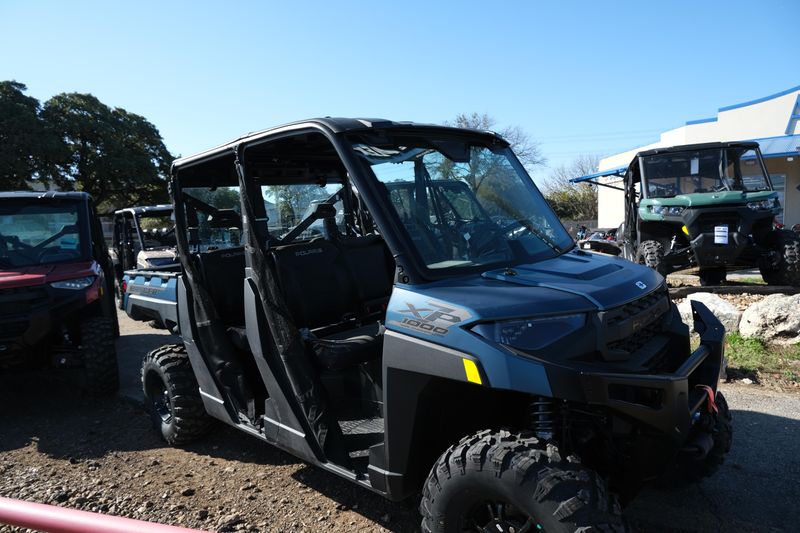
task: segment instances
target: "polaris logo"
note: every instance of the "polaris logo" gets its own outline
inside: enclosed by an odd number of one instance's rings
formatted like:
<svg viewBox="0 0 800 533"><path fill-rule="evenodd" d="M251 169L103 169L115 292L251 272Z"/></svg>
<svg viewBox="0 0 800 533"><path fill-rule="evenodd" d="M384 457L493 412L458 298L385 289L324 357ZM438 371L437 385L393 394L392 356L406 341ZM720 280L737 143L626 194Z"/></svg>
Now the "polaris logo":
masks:
<svg viewBox="0 0 800 533"><path fill-rule="evenodd" d="M647 288L647 285L641 281L636 281L635 285L640 289L644 290L645 289Z"/></svg>

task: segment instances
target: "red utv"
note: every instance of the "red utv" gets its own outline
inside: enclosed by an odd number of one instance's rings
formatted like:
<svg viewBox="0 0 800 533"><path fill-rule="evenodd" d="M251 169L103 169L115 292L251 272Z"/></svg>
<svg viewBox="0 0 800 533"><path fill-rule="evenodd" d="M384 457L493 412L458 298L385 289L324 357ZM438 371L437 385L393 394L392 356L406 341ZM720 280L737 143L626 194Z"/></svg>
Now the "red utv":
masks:
<svg viewBox="0 0 800 533"><path fill-rule="evenodd" d="M62 193L0 192L0 371L15 367L83 367L86 389L93 394L109 394L118 389L117 361L114 342L119 330L113 296L113 279L107 250L91 198L88 194L75 192Z"/></svg>

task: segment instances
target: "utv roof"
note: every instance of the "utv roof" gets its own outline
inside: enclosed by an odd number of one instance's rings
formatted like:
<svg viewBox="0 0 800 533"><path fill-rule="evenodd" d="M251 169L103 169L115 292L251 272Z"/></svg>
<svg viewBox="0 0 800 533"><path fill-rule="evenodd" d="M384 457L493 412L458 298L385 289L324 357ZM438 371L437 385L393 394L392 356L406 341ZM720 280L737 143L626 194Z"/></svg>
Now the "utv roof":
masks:
<svg viewBox="0 0 800 533"><path fill-rule="evenodd" d="M382 130L420 130L435 131L472 136L483 136L488 140L508 143L493 131L479 130L409 122L398 122L377 118L339 118L325 117L304 120L290 123L259 131L246 134L220 146L189 156L177 159L173 163L173 168L184 166L231 151L237 146L243 143L248 143L279 133L311 127L324 128L335 134L359 131Z"/></svg>
<svg viewBox="0 0 800 533"><path fill-rule="evenodd" d="M85 201L89 199L90 195L85 192L61 192L49 191L45 192L25 191L15 191L11 192L0 192L0 199L8 199L12 198L19 199L50 199L77 200Z"/></svg>
<svg viewBox="0 0 800 533"><path fill-rule="evenodd" d="M167 211L172 211L174 207L170 204L157 204L159 205L147 206L139 206L131 207L120 209L114 212L114 214L121 214L127 212L131 213L135 215L139 215L150 212Z"/></svg>
<svg viewBox="0 0 800 533"><path fill-rule="evenodd" d="M666 153L670 153L692 151L710 149L739 148L755 149L759 147L758 142L748 141L735 141L731 142L717 142L681 145L652 149L638 152L635 157L654 155Z"/></svg>

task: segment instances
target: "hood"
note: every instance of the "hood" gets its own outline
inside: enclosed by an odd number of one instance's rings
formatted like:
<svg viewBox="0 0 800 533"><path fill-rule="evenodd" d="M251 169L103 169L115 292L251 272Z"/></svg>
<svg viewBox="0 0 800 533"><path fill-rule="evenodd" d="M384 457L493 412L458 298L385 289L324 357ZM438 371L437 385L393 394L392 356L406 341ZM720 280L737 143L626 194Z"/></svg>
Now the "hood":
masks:
<svg viewBox="0 0 800 533"><path fill-rule="evenodd" d="M773 197L777 197L776 191L755 191L751 192L739 191L719 191L715 192L684 194L668 198L650 198L642 200L639 207L644 207L648 205L680 206L685 207L696 207L741 204L749 202L764 200Z"/></svg>
<svg viewBox="0 0 800 533"><path fill-rule="evenodd" d="M484 272L483 278L521 286L545 288L579 297L600 310L608 309L619 306L648 294L665 283L663 277L652 269L620 258L577 251L572 251L555 258L536 263L519 265L509 269L501 269Z"/></svg>
<svg viewBox="0 0 800 533"><path fill-rule="evenodd" d="M169 266L180 263L179 262L176 249L163 249L161 250L144 250L139 252L137 256L137 268L147 269L149 268Z"/></svg>
<svg viewBox="0 0 800 533"><path fill-rule="evenodd" d="M402 320L409 304L419 307L430 307L430 304L443 305L460 316L464 325L474 321L563 314L586 313L615 308L642 297L663 286L664 278L654 270L617 257L579 251L572 251L555 258L537 263L519 265L512 268L487 271L480 276L469 276L444 280L411 289L397 288L393 294L386 323Z"/></svg>
<svg viewBox="0 0 800 533"><path fill-rule="evenodd" d="M75 263L59 263L47 265L36 265L24 267L16 267L9 270L0 271L0 290L42 285L53 282L68 279L84 277L99 274L99 267L94 261L84 261Z"/></svg>

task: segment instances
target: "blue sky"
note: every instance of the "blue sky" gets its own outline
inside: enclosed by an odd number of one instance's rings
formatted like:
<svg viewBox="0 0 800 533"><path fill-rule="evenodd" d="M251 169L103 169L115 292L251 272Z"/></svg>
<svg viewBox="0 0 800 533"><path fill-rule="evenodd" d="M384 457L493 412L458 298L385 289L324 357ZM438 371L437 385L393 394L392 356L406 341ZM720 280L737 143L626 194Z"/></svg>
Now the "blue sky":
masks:
<svg viewBox="0 0 800 533"><path fill-rule="evenodd" d="M251 131L311 116L361 116L440 123L462 112L487 112L502 125L518 125L540 142L551 167L567 162L580 153L610 154L656 140L660 131L715 114L718 107L758 98L799 85L797 21L800 15L799 0L748 2L574 2L430 2L305 2L218 2L152 1L119 2L0 0L0 79L14 79L28 85L29 94L43 101L60 92L91 92L104 102L145 116L159 128L169 149L176 155L188 155Z"/></svg>

